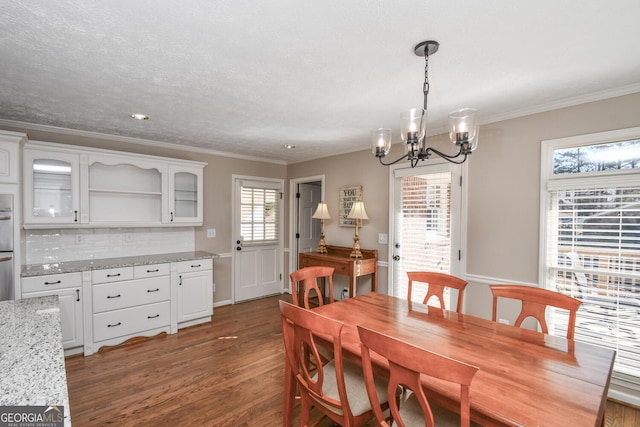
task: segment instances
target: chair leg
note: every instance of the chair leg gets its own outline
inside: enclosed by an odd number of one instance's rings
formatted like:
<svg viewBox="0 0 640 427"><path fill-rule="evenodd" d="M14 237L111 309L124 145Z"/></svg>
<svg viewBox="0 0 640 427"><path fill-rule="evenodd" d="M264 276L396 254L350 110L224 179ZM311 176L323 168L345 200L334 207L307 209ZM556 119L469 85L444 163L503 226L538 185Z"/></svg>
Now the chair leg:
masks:
<svg viewBox="0 0 640 427"><path fill-rule="evenodd" d="M303 396L301 396L301 405L300 426L302 426L307 427L309 423L310 417L310 412L311 406L309 401Z"/></svg>

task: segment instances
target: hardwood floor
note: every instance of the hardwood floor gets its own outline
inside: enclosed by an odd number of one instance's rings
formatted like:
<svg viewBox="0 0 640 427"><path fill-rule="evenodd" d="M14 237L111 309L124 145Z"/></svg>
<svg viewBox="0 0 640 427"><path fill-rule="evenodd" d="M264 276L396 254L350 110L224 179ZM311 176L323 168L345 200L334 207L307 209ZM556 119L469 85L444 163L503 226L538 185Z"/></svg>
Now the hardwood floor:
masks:
<svg viewBox="0 0 640 427"><path fill-rule="evenodd" d="M218 308L211 323L183 329L177 334L160 336L116 347L90 357L74 356L66 359L67 374L72 422L75 427L115 425L120 426L214 426L219 427L278 426L282 424L284 359L284 349L277 301L281 298L290 300L289 294ZM605 425L609 427L640 427L640 411L609 401L607 407L607 419ZM299 416L299 405L296 405L295 422ZM331 426L325 422L321 426Z"/></svg>

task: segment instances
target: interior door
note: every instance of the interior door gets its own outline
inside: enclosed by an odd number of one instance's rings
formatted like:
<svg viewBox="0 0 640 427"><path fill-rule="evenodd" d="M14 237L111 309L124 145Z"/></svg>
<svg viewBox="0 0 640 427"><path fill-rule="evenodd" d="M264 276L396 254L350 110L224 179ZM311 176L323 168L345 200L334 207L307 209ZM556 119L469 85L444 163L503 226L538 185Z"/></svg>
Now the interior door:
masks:
<svg viewBox="0 0 640 427"><path fill-rule="evenodd" d="M393 294L399 297L406 297L408 281L406 272L411 271L431 271L455 275L462 275L463 271L460 257L461 251L460 215L461 209L461 169L459 165L447 164L433 164L414 168L400 168L393 170L393 186L392 190L393 212L392 224L393 230L390 252L392 274ZM451 300L457 297L455 291L444 300L447 309ZM427 293L416 289L413 294L417 297ZM421 284L414 284L418 289Z"/></svg>
<svg viewBox="0 0 640 427"><path fill-rule="evenodd" d="M233 265L234 297L235 301L241 301L258 298L282 292L283 251L281 234L282 226L282 218L281 211L283 182L280 180L234 177L233 225L234 229L233 254Z"/></svg>
<svg viewBox="0 0 640 427"><path fill-rule="evenodd" d="M320 183L301 183L298 187L298 191L299 197L297 197L298 203L298 253L305 252L311 252L315 251L318 245L320 232L320 220L311 218L318 204L321 200L321 187Z"/></svg>

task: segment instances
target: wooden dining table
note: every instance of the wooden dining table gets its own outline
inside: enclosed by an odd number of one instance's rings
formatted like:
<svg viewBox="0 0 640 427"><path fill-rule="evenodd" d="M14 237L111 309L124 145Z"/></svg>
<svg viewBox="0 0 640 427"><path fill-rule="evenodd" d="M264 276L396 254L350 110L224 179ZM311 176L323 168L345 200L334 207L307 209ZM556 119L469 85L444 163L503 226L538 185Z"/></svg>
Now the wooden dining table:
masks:
<svg viewBox="0 0 640 427"><path fill-rule="evenodd" d="M373 292L316 308L316 312L344 323L342 334L343 355L358 360L360 356L360 343L356 326L361 325L443 355L479 367L470 388L472 420L487 426L598 426L602 424L615 354L612 350L495 322L482 318L409 302L403 299ZM424 386L430 399L454 410L459 410L459 387L425 377ZM291 425L295 390L295 380L287 368L286 380L284 426ZM381 368L385 368L384 360L376 359Z"/></svg>

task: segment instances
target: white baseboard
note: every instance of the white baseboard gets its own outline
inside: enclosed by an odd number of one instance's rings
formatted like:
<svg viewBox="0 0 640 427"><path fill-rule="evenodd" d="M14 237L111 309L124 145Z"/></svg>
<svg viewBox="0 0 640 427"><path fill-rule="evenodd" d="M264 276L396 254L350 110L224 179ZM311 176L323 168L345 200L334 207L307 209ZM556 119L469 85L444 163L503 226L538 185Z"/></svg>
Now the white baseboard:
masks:
<svg viewBox="0 0 640 427"><path fill-rule="evenodd" d="M222 301L214 302L213 307L219 307L233 304L233 301L231 300L224 300ZM215 317L215 312L214 314L214 319Z"/></svg>

